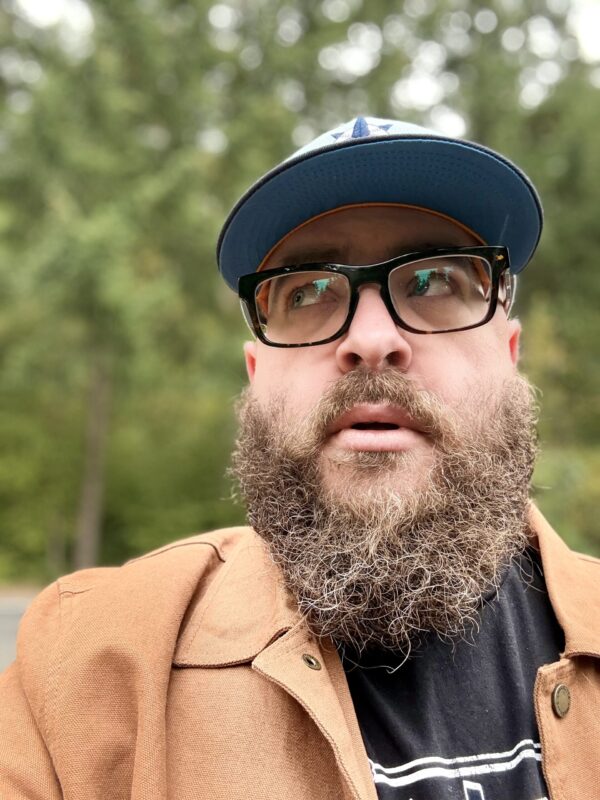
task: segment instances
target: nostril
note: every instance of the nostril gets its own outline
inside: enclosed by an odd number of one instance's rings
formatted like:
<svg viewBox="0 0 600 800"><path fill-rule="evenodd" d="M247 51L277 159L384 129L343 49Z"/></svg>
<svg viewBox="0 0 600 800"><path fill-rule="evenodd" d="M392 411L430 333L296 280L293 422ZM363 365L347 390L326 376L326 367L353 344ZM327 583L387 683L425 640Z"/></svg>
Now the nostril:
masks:
<svg viewBox="0 0 600 800"><path fill-rule="evenodd" d="M387 366L399 369L401 370L406 369L406 356L402 354L399 350L392 350L385 358Z"/></svg>

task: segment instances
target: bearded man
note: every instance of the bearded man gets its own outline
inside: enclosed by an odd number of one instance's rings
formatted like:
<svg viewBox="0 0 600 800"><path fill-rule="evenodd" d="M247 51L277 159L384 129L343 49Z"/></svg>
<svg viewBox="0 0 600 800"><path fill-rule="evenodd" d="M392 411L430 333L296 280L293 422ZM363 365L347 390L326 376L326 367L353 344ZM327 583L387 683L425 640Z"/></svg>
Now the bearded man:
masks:
<svg viewBox="0 0 600 800"><path fill-rule="evenodd" d="M535 252L543 223L538 197L528 178L505 158L483 147L395 121L358 118L318 138L256 183L232 210L218 243L221 274L238 295L255 340L244 347L250 384L239 402L240 428L231 466L252 527L213 532L175 543L117 569L92 569L60 580L37 599L21 626L17 661L0 679L0 797L31 800L213 798L372 800L591 800L600 796L600 562L570 552L528 500L536 449L534 392L517 370L520 323L510 316L517 276Z"/></svg>

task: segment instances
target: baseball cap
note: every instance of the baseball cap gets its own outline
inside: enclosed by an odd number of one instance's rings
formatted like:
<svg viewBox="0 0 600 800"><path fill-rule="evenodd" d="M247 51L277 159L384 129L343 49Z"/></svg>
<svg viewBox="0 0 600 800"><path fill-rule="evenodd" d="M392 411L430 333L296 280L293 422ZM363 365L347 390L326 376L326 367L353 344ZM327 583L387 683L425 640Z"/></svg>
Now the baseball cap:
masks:
<svg viewBox="0 0 600 800"><path fill-rule="evenodd" d="M446 136L407 122L368 117L358 117L316 138L266 174L247 190L231 211L220 233L217 248L218 268L230 287L237 291L239 276L255 271L272 248L288 233L307 220L342 206L371 203L396 203L425 208L452 218L473 231L487 244L507 246L512 272L516 274L526 266L536 249L542 230L543 214L537 191L525 173L505 157L480 144Z"/></svg>

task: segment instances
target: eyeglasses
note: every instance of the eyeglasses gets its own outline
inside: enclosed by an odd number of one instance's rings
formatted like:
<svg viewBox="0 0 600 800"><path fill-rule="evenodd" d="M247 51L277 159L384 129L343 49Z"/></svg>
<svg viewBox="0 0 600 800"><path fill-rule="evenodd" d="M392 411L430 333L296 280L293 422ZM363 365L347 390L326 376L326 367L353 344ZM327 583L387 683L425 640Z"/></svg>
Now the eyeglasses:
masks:
<svg viewBox="0 0 600 800"><path fill-rule="evenodd" d="M383 302L396 325L410 332L424 334L454 332L471 329L485 324L493 317L499 300L508 313L513 300L516 278L510 274L508 249L500 246L442 248L405 254L377 264L360 266L325 263L311 263L280 267L242 276L239 280L239 292L243 314L250 328L263 343L277 347L298 347L324 344L340 337L349 329L358 304L360 286L367 284L378 284Z"/></svg>

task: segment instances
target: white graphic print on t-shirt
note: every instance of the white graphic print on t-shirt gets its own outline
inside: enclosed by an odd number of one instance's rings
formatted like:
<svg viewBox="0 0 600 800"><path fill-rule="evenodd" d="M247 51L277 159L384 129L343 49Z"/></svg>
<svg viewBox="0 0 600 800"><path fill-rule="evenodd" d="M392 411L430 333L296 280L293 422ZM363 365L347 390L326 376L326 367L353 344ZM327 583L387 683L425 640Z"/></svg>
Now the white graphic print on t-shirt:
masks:
<svg viewBox="0 0 600 800"><path fill-rule="evenodd" d="M418 800L419 783L421 788L430 791L434 782L441 788L446 783L446 789L450 789L449 782L453 784L454 789L458 786L462 786L465 800L504 800L489 792L497 790L497 780L493 780L493 785L488 786L491 776L497 779L502 773L511 772L527 762L541 762L541 745L531 739L524 739L509 751L446 758L435 756L420 758L399 766L385 767L369 759L374 780L376 784L400 790L389 794L389 797L396 797L408 800ZM530 799L533 800L548 800L544 796ZM454 792L450 796L457 796Z"/></svg>

